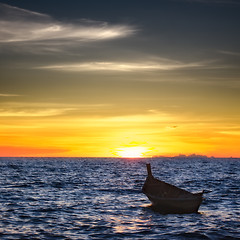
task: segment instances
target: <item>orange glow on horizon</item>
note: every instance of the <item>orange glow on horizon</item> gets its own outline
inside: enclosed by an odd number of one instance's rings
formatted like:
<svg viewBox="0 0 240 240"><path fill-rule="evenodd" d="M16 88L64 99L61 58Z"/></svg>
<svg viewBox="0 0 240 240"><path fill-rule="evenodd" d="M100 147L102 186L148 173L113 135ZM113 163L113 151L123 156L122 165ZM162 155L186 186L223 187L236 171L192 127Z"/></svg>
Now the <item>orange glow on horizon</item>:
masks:
<svg viewBox="0 0 240 240"><path fill-rule="evenodd" d="M81 157L108 157L141 158L155 156L177 156L180 154L189 155L193 154L220 157L240 157L240 152L237 146L240 144L240 131L232 125L226 126L219 122L209 122L196 125L195 121L189 122L187 116L182 116L164 115L155 111L151 111L141 115L124 115L124 118L108 116L90 117L69 116L58 119L58 116L40 117L35 118L27 116L20 119L10 118L5 118L5 122L0 123L0 156L6 157L17 156ZM178 125L172 124L178 121L182 123Z"/></svg>

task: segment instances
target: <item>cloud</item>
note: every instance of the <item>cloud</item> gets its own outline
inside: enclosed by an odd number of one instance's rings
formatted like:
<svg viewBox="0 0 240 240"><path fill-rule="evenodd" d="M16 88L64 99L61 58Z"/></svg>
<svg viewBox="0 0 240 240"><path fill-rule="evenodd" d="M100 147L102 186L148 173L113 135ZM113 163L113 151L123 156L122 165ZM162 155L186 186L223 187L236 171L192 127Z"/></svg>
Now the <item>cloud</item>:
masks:
<svg viewBox="0 0 240 240"><path fill-rule="evenodd" d="M199 68L207 66L206 63L202 62L185 63L177 61L171 60L167 60L163 61L158 61L152 62L154 61L138 62L88 62L78 63L66 64L52 65L37 67L37 69L43 69L61 71L75 72L90 71L113 71L130 72L134 71L161 70L171 70L191 68Z"/></svg>
<svg viewBox="0 0 240 240"><path fill-rule="evenodd" d="M92 21L84 19L80 20L77 22L71 23L61 22L54 19L48 15L30 11L0 3L0 43L10 44L13 43L32 43L48 41L51 43L51 41L70 41L68 40L79 42L96 41L114 39L128 36L136 32L136 29L127 25L111 25L105 22Z"/></svg>
<svg viewBox="0 0 240 240"><path fill-rule="evenodd" d="M69 152L70 150L66 148L58 148L53 146L49 147L35 147L27 146L21 145L23 146L0 146L0 150L1 156L12 156L10 157L17 156L15 157L24 156L39 156L43 157L44 156L48 157L54 155L52 156L58 155L56 156L60 155L65 152Z"/></svg>
<svg viewBox="0 0 240 240"><path fill-rule="evenodd" d="M1 94L0 92L0 97L16 97L21 96L23 95L13 94Z"/></svg>
<svg viewBox="0 0 240 240"><path fill-rule="evenodd" d="M76 113L92 111L95 111L101 108L109 107L111 105L107 104L67 104L47 103L43 103L35 102L31 103L23 102L5 102L0 105L0 117L45 117L69 115Z"/></svg>
<svg viewBox="0 0 240 240"><path fill-rule="evenodd" d="M239 130L237 131L222 131L218 132L221 134L228 135L240 136L240 131Z"/></svg>
<svg viewBox="0 0 240 240"><path fill-rule="evenodd" d="M217 51L217 52L224 55L227 55L239 57L240 56L240 52L236 52L228 51L221 50Z"/></svg>
<svg viewBox="0 0 240 240"><path fill-rule="evenodd" d="M59 104L34 103L20 102L5 102L0 105L0 117L44 117L51 116L62 115L66 113L75 109L74 107L65 105L60 106Z"/></svg>
<svg viewBox="0 0 240 240"><path fill-rule="evenodd" d="M0 116L3 117L41 117L54 116L61 115L67 112L67 111L74 110L70 108L71 109L44 109L26 110L4 110L0 109Z"/></svg>

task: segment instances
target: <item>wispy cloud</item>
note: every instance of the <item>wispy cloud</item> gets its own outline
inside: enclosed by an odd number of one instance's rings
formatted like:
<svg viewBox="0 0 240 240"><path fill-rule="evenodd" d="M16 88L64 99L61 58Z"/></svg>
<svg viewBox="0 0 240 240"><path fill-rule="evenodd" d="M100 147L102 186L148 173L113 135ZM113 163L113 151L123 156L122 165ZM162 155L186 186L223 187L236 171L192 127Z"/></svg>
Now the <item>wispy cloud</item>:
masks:
<svg viewBox="0 0 240 240"><path fill-rule="evenodd" d="M94 41L114 39L128 36L136 32L136 29L127 25L114 25L104 22L100 22L83 19L73 23L60 22L45 14L38 13L3 4L0 4L0 43L25 43L23 42L34 43L44 41L54 41L58 40L65 41L71 40L78 41Z"/></svg>
<svg viewBox="0 0 240 240"><path fill-rule="evenodd" d="M240 56L240 52L236 52L221 50L219 50L218 53L226 55L235 56L239 57Z"/></svg>
<svg viewBox="0 0 240 240"><path fill-rule="evenodd" d="M238 130L236 131L221 131L218 133L226 135L231 135L240 136L240 131Z"/></svg>
<svg viewBox="0 0 240 240"><path fill-rule="evenodd" d="M16 109L12 110L0 109L0 116L3 117L46 117L67 114L65 113L75 109L69 108L64 108L58 109L50 108L44 109L38 108L36 109Z"/></svg>
<svg viewBox="0 0 240 240"><path fill-rule="evenodd" d="M100 108L105 108L110 106L107 104L66 104L50 103L32 102L34 103L22 102L5 102L0 105L0 117L45 117L69 115L83 112L94 111L98 110Z"/></svg>
<svg viewBox="0 0 240 240"><path fill-rule="evenodd" d="M166 70L164 71L171 70L179 69L194 68L200 68L206 66L206 63L202 62L185 63L172 60L168 60L164 61L160 61L162 62L157 61L155 62L151 61L139 62L89 62L79 63L67 64L51 65L38 67L38 69L44 69L60 71L78 72L85 71L117 71L126 72L137 71L160 70Z"/></svg>
<svg viewBox="0 0 240 240"><path fill-rule="evenodd" d="M13 94L4 94L0 93L0 97L18 97L23 95Z"/></svg>

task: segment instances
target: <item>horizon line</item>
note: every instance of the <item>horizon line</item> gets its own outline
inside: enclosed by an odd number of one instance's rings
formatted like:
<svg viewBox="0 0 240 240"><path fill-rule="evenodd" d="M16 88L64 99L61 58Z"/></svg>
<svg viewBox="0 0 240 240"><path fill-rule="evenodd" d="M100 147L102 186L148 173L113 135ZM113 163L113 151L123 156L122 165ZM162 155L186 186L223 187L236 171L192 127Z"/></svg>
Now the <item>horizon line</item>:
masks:
<svg viewBox="0 0 240 240"><path fill-rule="evenodd" d="M230 159L228 158L235 159L240 159L240 157L228 156L230 157L224 157L217 156L219 157L213 156L199 155L195 154L187 155L179 154L181 155L171 156L158 156L140 157L108 157L100 156L96 157L84 156L0 156L0 158L96 158L115 159L127 159L131 160L138 159L138 160L143 159L149 159L166 158L192 158L190 159L197 158L216 159Z"/></svg>

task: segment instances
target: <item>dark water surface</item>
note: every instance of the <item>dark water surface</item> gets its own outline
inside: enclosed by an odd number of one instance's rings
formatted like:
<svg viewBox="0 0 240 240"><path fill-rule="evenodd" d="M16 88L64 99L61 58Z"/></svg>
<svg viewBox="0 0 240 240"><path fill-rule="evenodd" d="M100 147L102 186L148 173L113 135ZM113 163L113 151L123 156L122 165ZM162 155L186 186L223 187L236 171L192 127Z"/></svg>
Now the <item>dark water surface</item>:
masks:
<svg viewBox="0 0 240 240"><path fill-rule="evenodd" d="M122 159L84 158L0 158L0 239L240 239L240 159L235 159L156 159L126 160ZM204 189L208 191L204 196L206 198L200 207L199 214L188 214L180 215L176 214L162 215L151 210L149 201L146 196L141 193L141 188L145 180L146 174L146 162L151 162L154 176L192 192L197 192Z"/></svg>

